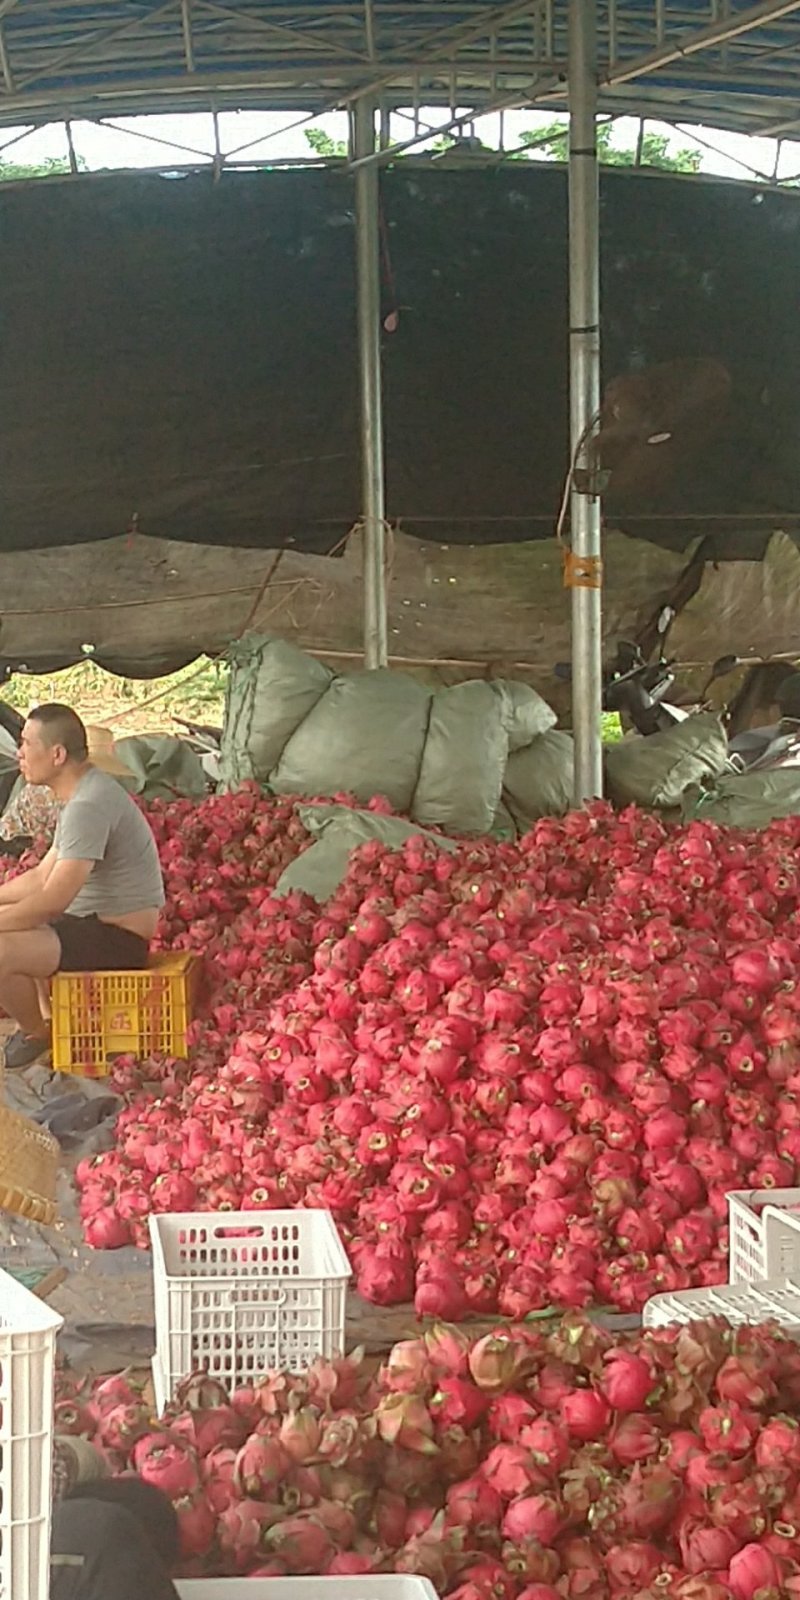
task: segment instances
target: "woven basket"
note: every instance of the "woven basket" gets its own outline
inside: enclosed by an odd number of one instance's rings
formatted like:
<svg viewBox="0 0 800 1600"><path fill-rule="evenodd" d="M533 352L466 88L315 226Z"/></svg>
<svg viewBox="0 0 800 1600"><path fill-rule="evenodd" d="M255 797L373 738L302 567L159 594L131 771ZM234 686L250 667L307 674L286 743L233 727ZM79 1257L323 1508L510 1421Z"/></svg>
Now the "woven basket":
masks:
<svg viewBox="0 0 800 1600"><path fill-rule="evenodd" d="M0 1208L14 1213L29 1220L48 1225L56 1218L56 1190L59 1154L59 1147L55 1139L20 1114L0 1104Z"/></svg>

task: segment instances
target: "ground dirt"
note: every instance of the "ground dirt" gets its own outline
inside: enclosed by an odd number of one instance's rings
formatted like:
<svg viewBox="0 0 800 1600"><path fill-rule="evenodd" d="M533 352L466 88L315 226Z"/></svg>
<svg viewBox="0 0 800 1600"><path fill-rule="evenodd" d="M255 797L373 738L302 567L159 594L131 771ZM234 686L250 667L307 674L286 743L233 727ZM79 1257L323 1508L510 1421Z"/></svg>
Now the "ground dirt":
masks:
<svg viewBox="0 0 800 1600"><path fill-rule="evenodd" d="M70 705L87 724L108 726L117 738L144 733L180 734L182 730L175 717L210 726L221 726L228 667L204 657L179 672L165 678L146 680L121 679L88 660L59 673L43 676L15 674L0 692L1 697L22 713L39 704L56 701Z"/></svg>

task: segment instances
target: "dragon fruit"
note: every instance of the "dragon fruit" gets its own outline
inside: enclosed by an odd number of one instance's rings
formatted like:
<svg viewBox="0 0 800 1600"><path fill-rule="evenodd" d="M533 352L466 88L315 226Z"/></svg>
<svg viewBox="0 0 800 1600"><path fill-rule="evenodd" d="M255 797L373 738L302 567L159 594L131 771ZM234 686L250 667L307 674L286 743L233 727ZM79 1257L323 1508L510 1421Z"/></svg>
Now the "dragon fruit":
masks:
<svg viewBox="0 0 800 1600"><path fill-rule="evenodd" d="M180 1437L169 1433L153 1433L140 1438L134 1446L132 1454L133 1467L142 1479L157 1488L174 1501L187 1497L193 1497L200 1488L199 1470L194 1452Z"/></svg>

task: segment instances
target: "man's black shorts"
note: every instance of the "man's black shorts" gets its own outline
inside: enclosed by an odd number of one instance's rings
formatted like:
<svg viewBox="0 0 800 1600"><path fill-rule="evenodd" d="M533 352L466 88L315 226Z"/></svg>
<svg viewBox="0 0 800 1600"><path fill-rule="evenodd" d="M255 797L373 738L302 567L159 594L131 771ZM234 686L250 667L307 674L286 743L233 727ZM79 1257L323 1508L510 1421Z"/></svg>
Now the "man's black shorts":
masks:
<svg viewBox="0 0 800 1600"><path fill-rule="evenodd" d="M100 921L96 915L80 916L65 914L50 924L60 941L61 955L58 970L63 972L139 970L148 966L149 942L131 931Z"/></svg>

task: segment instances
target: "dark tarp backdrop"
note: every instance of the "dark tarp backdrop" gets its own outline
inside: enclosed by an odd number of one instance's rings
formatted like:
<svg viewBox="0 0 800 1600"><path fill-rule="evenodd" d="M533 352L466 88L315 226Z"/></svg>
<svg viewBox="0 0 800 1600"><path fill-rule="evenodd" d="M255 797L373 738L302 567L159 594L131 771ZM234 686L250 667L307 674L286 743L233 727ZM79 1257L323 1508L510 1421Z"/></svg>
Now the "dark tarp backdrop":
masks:
<svg viewBox="0 0 800 1600"><path fill-rule="evenodd" d="M147 535L215 544L329 550L359 515L352 186L343 170L307 170L176 178L123 176L16 187L0 192L0 549L28 548L112 537L134 525ZM495 543L551 535L566 467L566 180L563 171L515 163L488 172L400 162L382 179L385 311L400 310L397 330L384 336L389 516L418 537ZM800 508L800 197L731 184L603 174L603 346L606 377L676 357L711 356L723 362L733 378L730 414L707 448L681 451L654 492L607 498L607 516L626 530L681 548L699 532L717 532L721 556L795 520Z"/></svg>
<svg viewBox="0 0 800 1600"><path fill-rule="evenodd" d="M352 181L342 169L181 176L111 176L0 188L0 658L49 669L80 657L83 645L117 672L162 673L204 649L220 649L250 621L320 650L357 656L361 632L360 555L329 563L360 516ZM553 662L568 653L568 612L552 537L567 465L566 178L562 170L513 162L488 171L402 160L382 178L383 312L397 327L383 336L389 518L396 527L390 588L390 651L400 659L465 660L531 663L532 677L546 692ZM800 513L800 196L730 184L606 171L601 179L605 377L675 360L712 357L731 374L731 399L716 432L687 427L648 459L656 467L607 497L606 638L645 623L699 549L694 626L682 645L703 660L711 617L724 650L745 648L737 635L759 615L749 647L794 650L795 535ZM778 564L747 580L744 612L733 594L715 601L709 588L716 560L758 561L778 528L784 533Z"/></svg>

